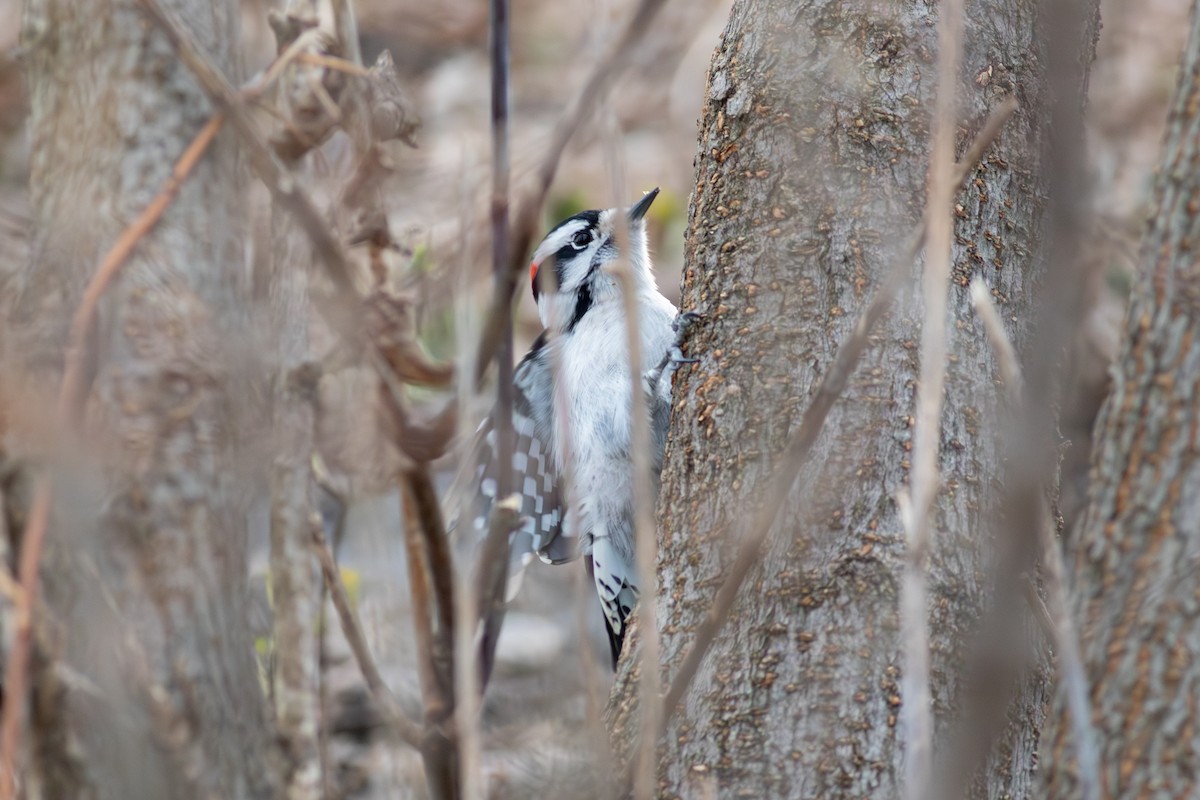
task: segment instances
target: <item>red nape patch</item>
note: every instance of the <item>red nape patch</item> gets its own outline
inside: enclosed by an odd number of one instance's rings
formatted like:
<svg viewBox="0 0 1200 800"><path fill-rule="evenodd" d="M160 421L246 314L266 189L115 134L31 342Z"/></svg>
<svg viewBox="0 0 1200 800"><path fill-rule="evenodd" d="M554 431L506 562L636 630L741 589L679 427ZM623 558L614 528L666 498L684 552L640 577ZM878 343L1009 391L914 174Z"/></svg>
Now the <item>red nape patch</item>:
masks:
<svg viewBox="0 0 1200 800"><path fill-rule="evenodd" d="M531 283L536 280L537 271L539 266L537 262L531 262L529 270L530 278Z"/></svg>

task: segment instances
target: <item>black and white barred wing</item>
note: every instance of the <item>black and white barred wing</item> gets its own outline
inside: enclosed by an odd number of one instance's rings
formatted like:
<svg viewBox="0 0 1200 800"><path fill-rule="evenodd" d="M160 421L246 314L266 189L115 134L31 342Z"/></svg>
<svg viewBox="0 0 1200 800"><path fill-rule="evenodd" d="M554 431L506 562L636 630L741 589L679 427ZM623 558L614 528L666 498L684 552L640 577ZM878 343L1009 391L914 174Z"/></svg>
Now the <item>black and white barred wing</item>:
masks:
<svg viewBox="0 0 1200 800"><path fill-rule="evenodd" d="M535 554L547 563L560 564L571 560L579 554L574 540L562 535L565 513L555 466L552 414L552 379L543 334L516 368L514 376L512 490L520 496L523 525L514 535L509 552L523 567ZM479 499L476 526L481 535L486 535L488 517L497 492L497 443L493 420L489 417L481 426L482 450L478 472Z"/></svg>

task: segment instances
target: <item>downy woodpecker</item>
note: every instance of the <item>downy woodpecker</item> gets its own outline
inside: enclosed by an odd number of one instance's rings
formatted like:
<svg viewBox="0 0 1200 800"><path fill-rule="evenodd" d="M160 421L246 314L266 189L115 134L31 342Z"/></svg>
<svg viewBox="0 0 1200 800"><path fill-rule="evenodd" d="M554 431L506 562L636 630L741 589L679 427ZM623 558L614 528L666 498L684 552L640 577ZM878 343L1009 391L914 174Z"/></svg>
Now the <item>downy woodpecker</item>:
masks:
<svg viewBox="0 0 1200 800"><path fill-rule="evenodd" d="M536 248L530 268L533 294L544 329L515 369L513 409L513 490L520 495L524 525L517 537L546 563L563 564L583 554L602 606L615 669L625 635L626 623L639 595L635 553L631 443L631 377L621 284L609 269L621 254L629 261L636 297L642 361L639 371L650 421L654 490L656 495L669 419L672 373L684 359L679 344L695 314L679 315L674 305L657 290L648 251L644 216L659 192L655 188L629 209L585 210L557 224ZM490 420L484 420L484 451L479 472L480 515L475 524L483 530L497 488L493 466L495 442ZM618 240L625 242L623 255L618 249ZM562 396L556 399L555 381ZM561 476L569 476L569 488Z"/></svg>

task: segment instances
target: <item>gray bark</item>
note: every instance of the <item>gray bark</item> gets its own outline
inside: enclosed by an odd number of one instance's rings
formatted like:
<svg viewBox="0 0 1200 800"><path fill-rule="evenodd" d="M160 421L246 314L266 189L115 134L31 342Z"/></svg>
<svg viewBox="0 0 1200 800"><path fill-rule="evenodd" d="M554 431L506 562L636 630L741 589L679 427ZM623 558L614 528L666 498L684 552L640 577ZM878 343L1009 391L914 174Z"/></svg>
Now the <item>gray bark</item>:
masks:
<svg viewBox="0 0 1200 800"><path fill-rule="evenodd" d="M284 754L283 795L289 800L317 800L325 790L320 735L320 653L318 619L321 612L321 577L313 551L313 526L320 523L315 504L312 459L315 451L317 375L309 363L309 276L312 265L312 251L294 216L281 208L272 206L268 288L272 328L265 338L278 344L272 396L274 462L271 475L270 570L274 627L273 694L279 738ZM280 83L279 104L289 111L293 109L291 89L308 84L294 76L307 68L291 64ZM282 2L281 13L291 18L318 22L314 2ZM304 150L291 166L293 174L303 182L312 177ZM287 130L303 130L294 114L288 114ZM281 53L291 41L278 40L278 49Z"/></svg>
<svg viewBox="0 0 1200 800"><path fill-rule="evenodd" d="M682 306L705 314L688 346L701 362L679 372L660 498L660 628L666 665L679 663L732 558L737 533L748 523L773 462L876 283L907 241L922 212L933 92L936 6L930 3L738 1L712 61L699 134L696 181L690 209ZM713 787L722 795L803 798L900 795L898 589L906 552L893 497L907 484L921 308L910 292L883 323L786 504L766 558L747 581L736 607L661 745L660 796L700 796ZM960 88L960 153L989 110L1013 92L1022 106L958 197L950 306L952 335L939 463L943 483L934 509L934 544L929 585L933 706L941 731L955 716L961 699L961 662L987 593L989 502L1000 473L994 358L970 309L966 285L975 274L985 278L1020 344L1037 295L1035 280L1044 216L1046 79L1035 36L1036 7L1016 0L969 4ZM1029 793L1046 690L1043 672L1023 685L975 797L1022 797ZM636 689L624 671L613 699L618 711L631 705Z"/></svg>
<svg viewBox="0 0 1200 800"><path fill-rule="evenodd" d="M323 787L319 740L320 709L318 619L321 595L320 575L313 553L313 526L318 524L311 462L315 449L315 409L318 375L308 361L308 274L312 253L290 214L274 208L270 291L275 333L280 346L273 398L275 463L272 468L271 497L271 578L275 644L274 696L280 739L286 758L285 793L288 800L303 800L320 797Z"/></svg>
<svg viewBox="0 0 1200 800"><path fill-rule="evenodd" d="M156 229L143 239L104 299L95 336L87 423L73 445L71 469L53 468L57 499L42 569L44 589L30 731L27 785L31 798L264 797L272 793L274 763L267 713L246 618L245 484L254 467L237 457L248 359L241 196L232 138L220 136ZM130 0L106 0L82 9L67 0L29 0L23 38L29 54L34 240L30 264L13 282L18 294L7 319L6 370L45 408L52 408L68 322L101 255L165 184L176 160L213 111L167 41ZM176 0L167 4L206 52L237 79L238 5L228 0Z"/></svg>
<svg viewBox="0 0 1200 800"><path fill-rule="evenodd" d="M1065 546L1074 563L1075 612L1089 681L1093 720L1100 745L1101 771L1107 797L1193 797L1200 779L1200 737L1196 725L1200 679L1200 610L1196 590L1195 561L1200 548L1200 454L1195 445L1200 427L1200 305L1200 269L1193 250L1200 230L1200 12L1194 7L1192 29L1168 126L1157 190L1157 213L1144 245L1113 387L1097 425L1092 464L1092 492L1086 513ZM1046 733L1041 784L1045 797L1078 797L1078 783L1069 723L1062 700L1057 701Z"/></svg>

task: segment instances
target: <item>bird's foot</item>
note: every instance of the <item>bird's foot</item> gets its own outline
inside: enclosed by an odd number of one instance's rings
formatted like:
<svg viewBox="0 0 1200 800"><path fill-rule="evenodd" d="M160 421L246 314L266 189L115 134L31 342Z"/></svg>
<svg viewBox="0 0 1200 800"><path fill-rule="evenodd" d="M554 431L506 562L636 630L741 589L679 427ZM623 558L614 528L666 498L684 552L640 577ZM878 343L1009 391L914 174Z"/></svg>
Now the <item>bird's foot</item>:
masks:
<svg viewBox="0 0 1200 800"><path fill-rule="evenodd" d="M648 386L652 389L658 386L664 374L669 379L682 364L699 362L698 358L685 356L681 348L692 325L704 316L695 311L686 311L678 314L672 324L675 335L671 344L658 364L645 375Z"/></svg>

